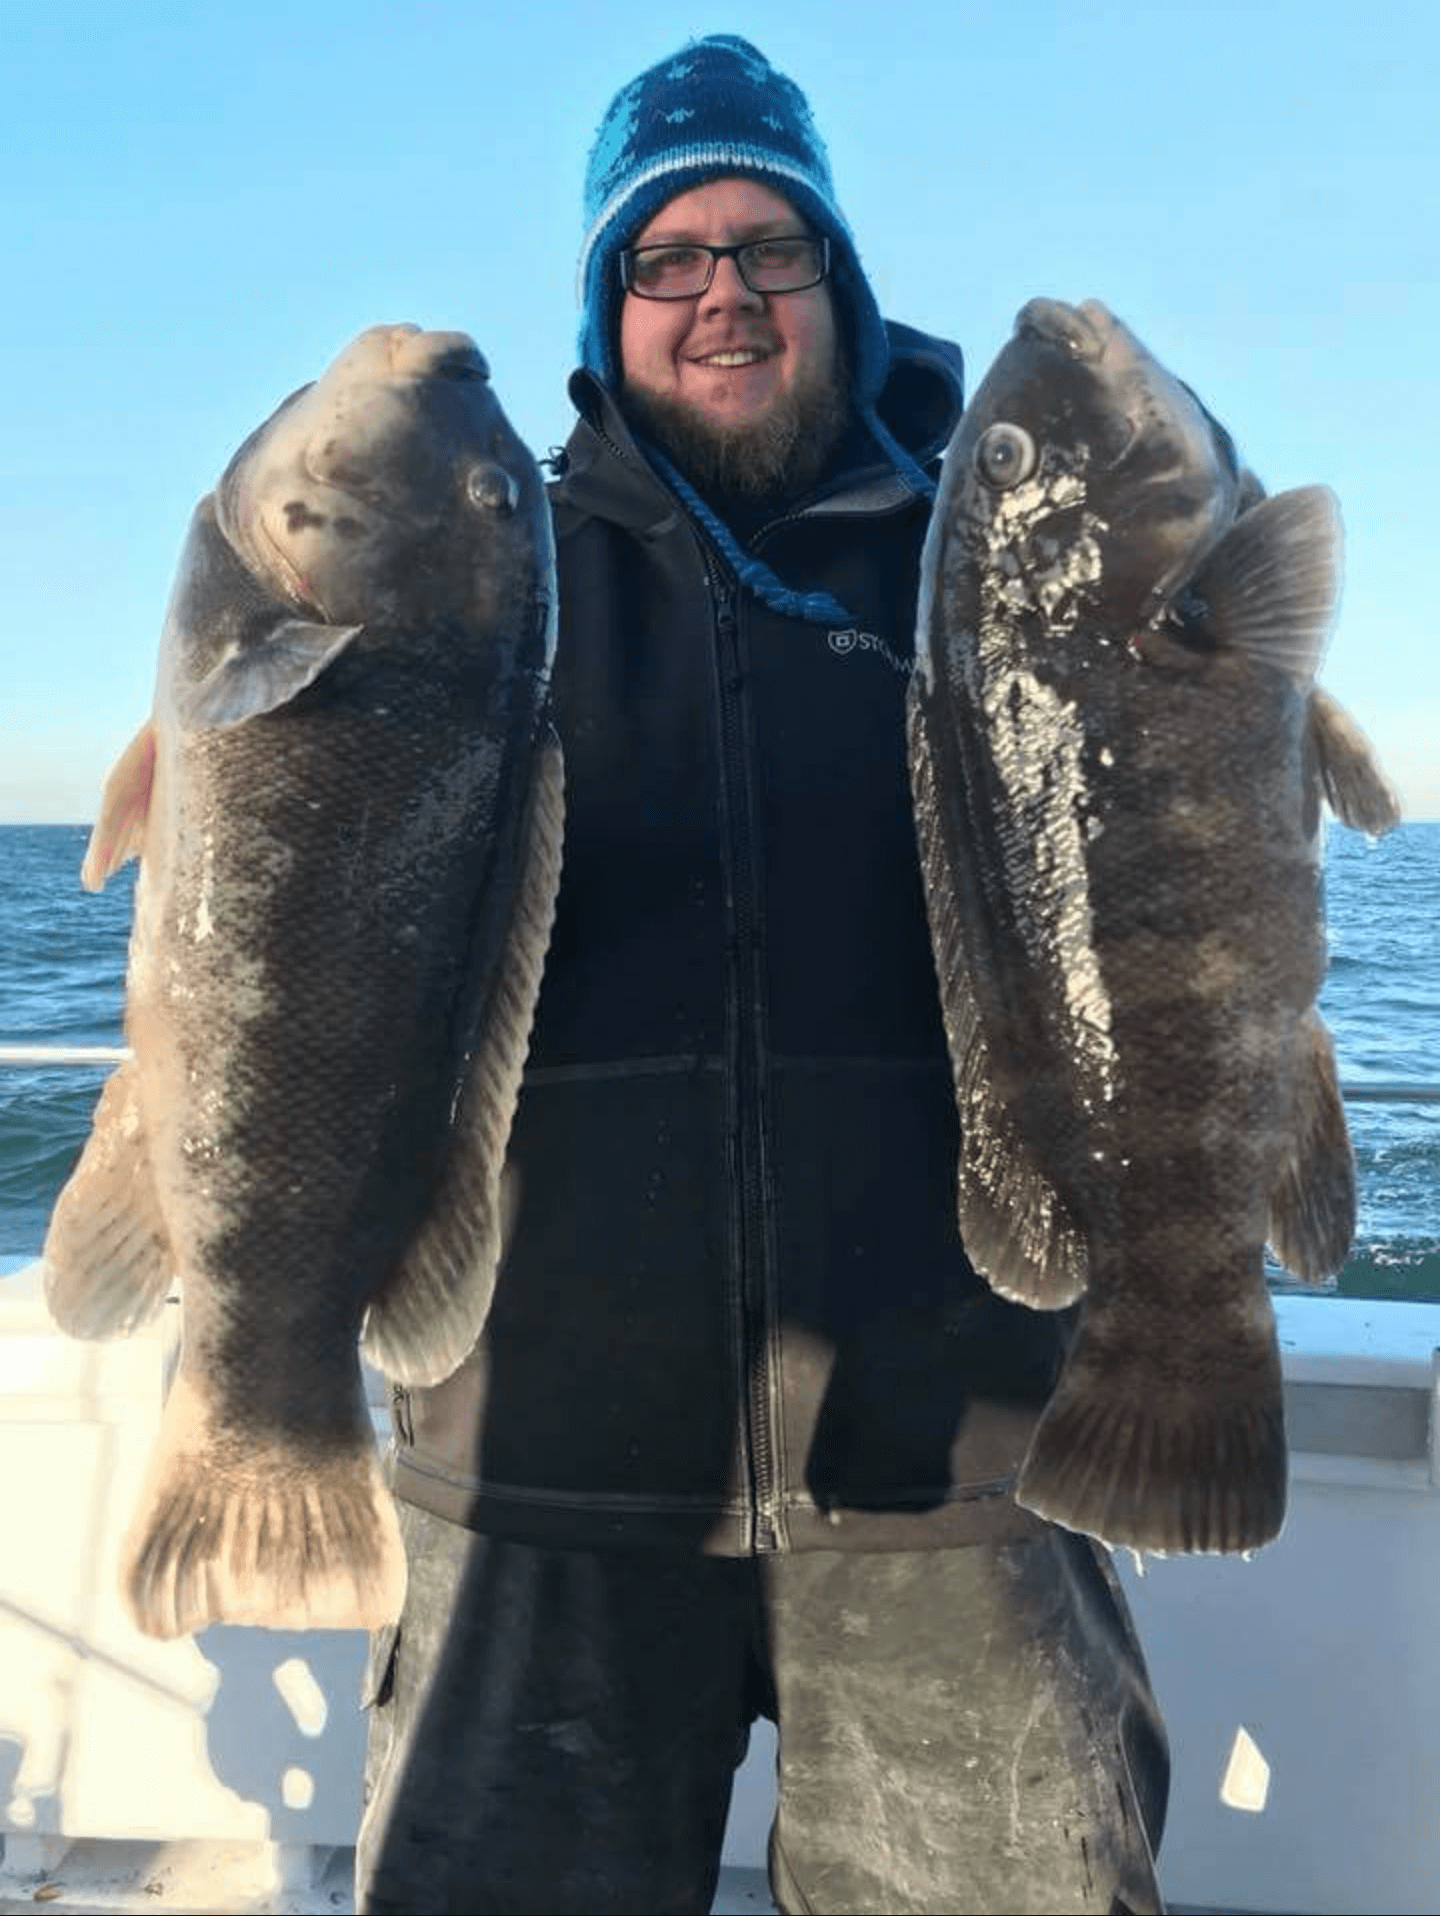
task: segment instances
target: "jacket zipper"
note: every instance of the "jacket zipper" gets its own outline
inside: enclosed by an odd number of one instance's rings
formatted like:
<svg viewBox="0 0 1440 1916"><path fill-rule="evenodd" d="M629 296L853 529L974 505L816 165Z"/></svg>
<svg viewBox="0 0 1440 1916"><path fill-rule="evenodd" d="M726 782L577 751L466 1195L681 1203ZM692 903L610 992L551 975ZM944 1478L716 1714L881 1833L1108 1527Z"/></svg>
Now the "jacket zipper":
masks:
<svg viewBox="0 0 1440 1916"><path fill-rule="evenodd" d="M743 1436L752 1496L752 1549L763 1554L778 1549L780 1542L772 1409L763 1087L763 1006L760 985L760 906L755 851L755 829L744 725L744 697L735 590L708 558L707 572L716 619L722 819L727 857L727 1017L731 1066L734 1235L739 1261L736 1302L747 1414Z"/></svg>

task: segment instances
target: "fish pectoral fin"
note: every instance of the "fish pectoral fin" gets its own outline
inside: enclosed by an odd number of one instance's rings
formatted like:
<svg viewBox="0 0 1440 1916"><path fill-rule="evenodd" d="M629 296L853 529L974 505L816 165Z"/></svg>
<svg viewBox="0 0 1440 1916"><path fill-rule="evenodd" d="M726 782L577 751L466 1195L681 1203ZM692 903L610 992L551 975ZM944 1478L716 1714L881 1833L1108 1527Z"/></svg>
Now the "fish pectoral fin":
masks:
<svg viewBox="0 0 1440 1916"><path fill-rule="evenodd" d="M90 835L80 873L81 883L86 890L99 891L111 875L131 857L142 854L151 798L156 756L156 741L152 722L147 721L132 739L106 777L98 817Z"/></svg>
<svg viewBox="0 0 1440 1916"><path fill-rule="evenodd" d="M58 1325L70 1335L93 1340L131 1333L153 1317L165 1301L175 1267L159 1204L139 1104L137 1067L127 1061L105 1082L83 1152L54 1207L42 1253L47 1303Z"/></svg>
<svg viewBox="0 0 1440 1916"><path fill-rule="evenodd" d="M1163 1554L1243 1552L1273 1540L1284 1523L1288 1471L1280 1364L1272 1311L1261 1287L1261 1310L1252 1313L1240 1335L1228 1324L1225 1347L1201 1364L1183 1347L1147 1351L1136 1346L1132 1323L1098 1335L1082 1307L1081 1324L1050 1403L1038 1423L1016 1485L1016 1502L1045 1519L1113 1546ZM1258 1274L1244 1274L1247 1288L1261 1286Z"/></svg>
<svg viewBox="0 0 1440 1916"><path fill-rule="evenodd" d="M395 1621L403 1604L407 1566L393 1502L385 1486L357 1374L353 1428L325 1443L287 1444L283 1434L225 1427L217 1420L207 1392L182 1364L167 1402L136 1515L122 1545L121 1584L136 1627L152 1638L171 1639L219 1622L283 1629L376 1629Z"/></svg>
<svg viewBox="0 0 1440 1916"><path fill-rule="evenodd" d="M482 1009L478 1038L457 1103L446 1164L430 1210L409 1247L370 1304L361 1341L365 1356L388 1376L402 1383L425 1385L441 1381L462 1363L484 1327L517 1202L514 1184L504 1173L506 1149L517 1101L558 891L563 835L563 762L560 745L552 733L540 747L519 834L513 906L489 1001Z"/></svg>
<svg viewBox="0 0 1440 1916"><path fill-rule="evenodd" d="M1356 1181L1354 1163L1331 1040L1318 1012L1311 1011L1301 1034L1304 1055L1298 1075L1297 1103L1289 1141L1271 1199L1268 1238L1275 1255L1286 1268L1305 1281L1317 1282L1338 1272L1350 1251L1356 1224Z"/></svg>
<svg viewBox="0 0 1440 1916"><path fill-rule="evenodd" d="M1339 604L1343 534L1338 501L1328 486L1296 488L1264 498L1239 517L1207 557L1189 585L1206 609L1206 622L1218 644L1238 647L1285 673L1303 688L1312 684L1331 631Z"/></svg>
<svg viewBox="0 0 1440 1916"><path fill-rule="evenodd" d="M243 646L237 642L204 677L175 696L181 722L190 727L224 727L237 725L285 706L311 685L341 656L364 628L358 625L333 625L284 616L258 638L248 636Z"/></svg>
<svg viewBox="0 0 1440 1916"><path fill-rule="evenodd" d="M1372 747L1361 729L1333 696L1316 686L1312 694L1309 717L1311 738L1326 799L1341 823L1376 837L1383 835L1401 820L1401 804L1374 756Z"/></svg>

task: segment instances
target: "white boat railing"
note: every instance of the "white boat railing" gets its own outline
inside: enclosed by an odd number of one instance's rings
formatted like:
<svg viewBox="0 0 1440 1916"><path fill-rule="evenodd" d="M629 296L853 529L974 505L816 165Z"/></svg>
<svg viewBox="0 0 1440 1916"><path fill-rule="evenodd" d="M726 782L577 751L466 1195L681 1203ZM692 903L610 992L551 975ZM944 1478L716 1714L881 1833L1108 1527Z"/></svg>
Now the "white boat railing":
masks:
<svg viewBox="0 0 1440 1916"><path fill-rule="evenodd" d="M0 1045L0 1065L27 1066L92 1065L124 1062L132 1056L130 1048L121 1046L82 1045Z"/></svg>
<svg viewBox="0 0 1440 1916"><path fill-rule="evenodd" d="M1341 1082L1342 1095L1347 1101L1366 1102L1440 1102L1440 1084L1411 1085L1401 1082Z"/></svg>
<svg viewBox="0 0 1440 1916"><path fill-rule="evenodd" d="M95 1065L121 1063L133 1056L128 1047L95 1045L28 1045L0 1044L0 1065L39 1067L71 1065ZM1440 1083L1413 1084L1401 1081L1361 1081L1342 1081L1341 1092L1347 1102L1440 1102Z"/></svg>

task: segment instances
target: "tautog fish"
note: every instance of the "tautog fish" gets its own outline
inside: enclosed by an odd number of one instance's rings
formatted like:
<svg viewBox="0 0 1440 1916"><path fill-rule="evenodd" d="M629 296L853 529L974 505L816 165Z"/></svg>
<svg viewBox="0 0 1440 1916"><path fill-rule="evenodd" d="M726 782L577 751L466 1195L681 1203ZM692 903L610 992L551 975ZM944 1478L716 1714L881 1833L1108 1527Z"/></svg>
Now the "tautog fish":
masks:
<svg viewBox="0 0 1440 1916"><path fill-rule="evenodd" d="M393 1507L379 1471L356 1346L399 1380L438 1381L462 1360L485 1318L499 1252L501 1171L559 879L563 770L546 703L555 632L554 556L547 505L536 466L504 418L476 345L464 335L391 325L366 331L250 437L195 512L162 634L153 715L110 775L81 876L94 889L132 852L141 857L128 968L126 1026L133 1057L106 1083L84 1153L57 1204L45 1247L49 1302L59 1323L86 1338L131 1331L157 1309L179 1277L183 1351L124 1558L124 1587L140 1628L167 1637L217 1620L289 1627L370 1627L399 1613L406 1573Z"/></svg>
<svg viewBox="0 0 1440 1916"><path fill-rule="evenodd" d="M1322 798L1349 824L1380 833L1399 812L1357 729L1314 681L1338 597L1340 522L1335 497L1321 486L1266 497L1216 420L1102 305L1027 304L949 445L925 555L908 735L920 853L962 1127L958 1217L969 1256L998 1292L1041 1308L1085 1298L1068 1356L1018 1479L1017 1500L1046 1518L1121 1545L1161 1551L1244 1551L1276 1535L1284 1518L1287 1466L1277 1339L1262 1263L1265 1242L1303 1279L1337 1270L1354 1235L1354 1170L1330 1042L1315 1006L1325 966L1320 860Z"/></svg>

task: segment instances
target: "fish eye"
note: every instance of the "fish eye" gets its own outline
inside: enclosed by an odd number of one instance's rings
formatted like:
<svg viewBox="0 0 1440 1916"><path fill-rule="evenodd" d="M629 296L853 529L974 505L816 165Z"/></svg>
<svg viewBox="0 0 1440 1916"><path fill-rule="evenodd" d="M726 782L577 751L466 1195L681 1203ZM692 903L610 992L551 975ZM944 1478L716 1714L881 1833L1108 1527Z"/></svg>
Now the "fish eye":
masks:
<svg viewBox="0 0 1440 1916"><path fill-rule="evenodd" d="M1004 421L991 425L981 436L975 448L974 465L983 481L995 490L1010 490L1030 476L1037 462L1036 446L1031 436L1023 427Z"/></svg>
<svg viewBox="0 0 1440 1916"><path fill-rule="evenodd" d="M496 463L486 462L473 467L467 479L467 492L471 502L484 510L509 515L519 504L520 491L518 483L512 474Z"/></svg>

